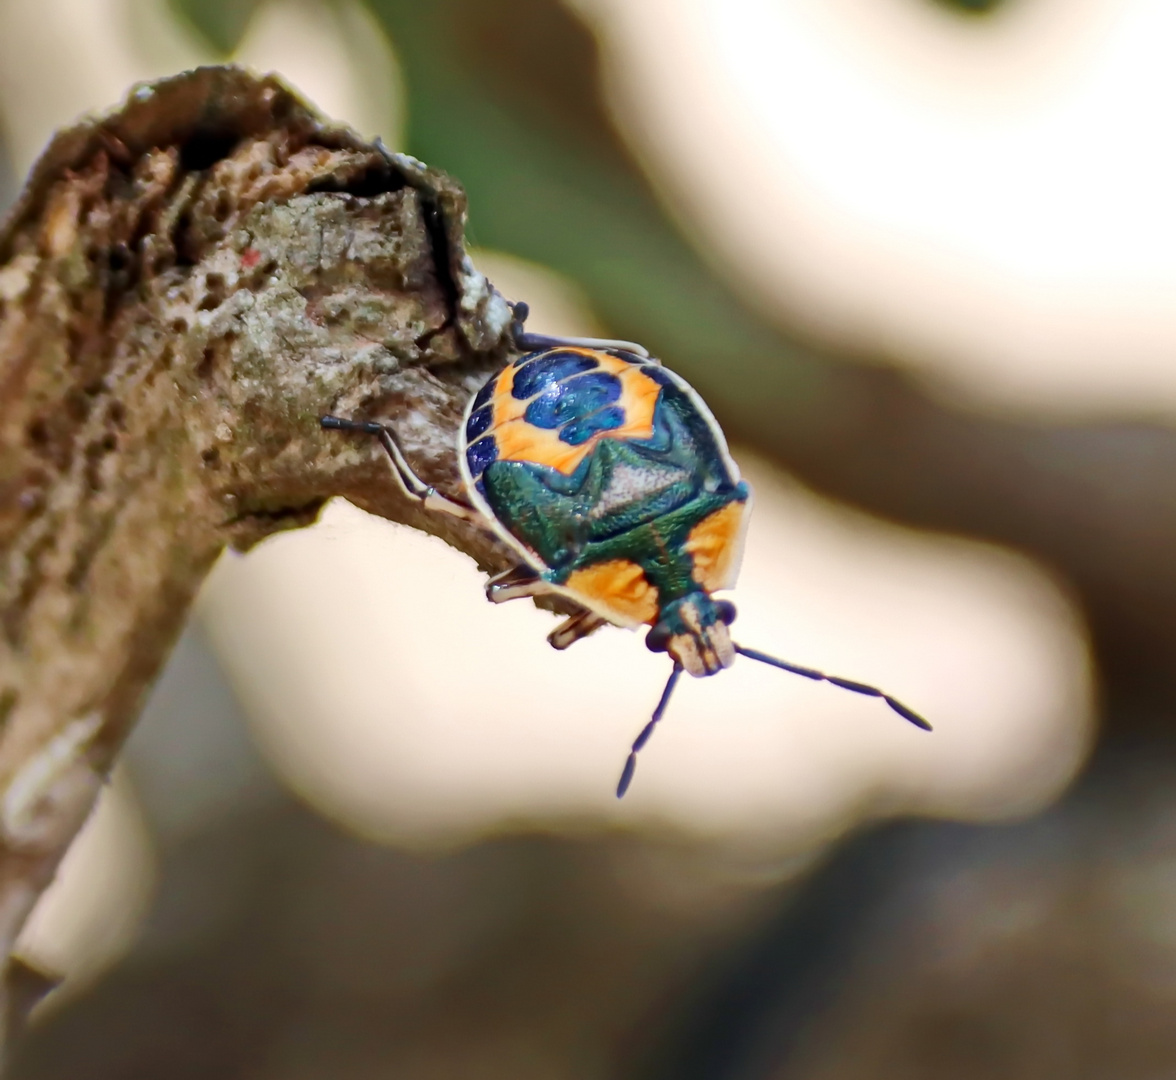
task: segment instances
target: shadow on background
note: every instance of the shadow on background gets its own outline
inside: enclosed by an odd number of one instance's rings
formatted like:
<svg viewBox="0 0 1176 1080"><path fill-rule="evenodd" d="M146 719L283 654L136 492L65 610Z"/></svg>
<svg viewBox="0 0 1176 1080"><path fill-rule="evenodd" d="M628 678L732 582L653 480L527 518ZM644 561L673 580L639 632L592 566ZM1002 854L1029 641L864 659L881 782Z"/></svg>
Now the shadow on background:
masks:
<svg viewBox="0 0 1176 1080"><path fill-rule="evenodd" d="M699 387L731 430L820 490L896 520L1001 542L1035 554L1074 586L1090 620L1105 688L1104 739L1089 774L1061 804L1024 824L990 827L904 822L869 829L841 842L808 877L775 865L755 879L684 845L612 835L504 837L452 854L410 854L365 844L311 814L270 779L198 630L188 635L129 751L158 847L158 894L135 947L105 977L48 1012L30 1035L11 1071L14 1079L156 1077L509 1077L756 1078L1154 1076L1176 1068L1176 1036L1170 1035L1176 967L1173 759L1169 742L1176 632L1176 438L1166 427L1136 423L1037 424L978 415L934 401L885 364L855 365L756 317L673 226L624 150L598 100L593 37L553 0L497 4L484 0L373 0L372 8L397 46L408 89L408 150L463 179L472 200L471 238L557 269L581 285L609 330L646 342ZM175 2L215 48L227 53L247 26L248 4Z"/></svg>

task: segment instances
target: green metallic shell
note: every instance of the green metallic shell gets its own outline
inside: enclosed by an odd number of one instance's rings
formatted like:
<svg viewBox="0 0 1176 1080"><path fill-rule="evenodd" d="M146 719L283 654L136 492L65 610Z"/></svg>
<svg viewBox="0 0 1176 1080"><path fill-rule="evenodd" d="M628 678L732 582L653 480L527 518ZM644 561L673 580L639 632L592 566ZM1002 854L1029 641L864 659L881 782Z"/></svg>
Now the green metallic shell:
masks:
<svg viewBox="0 0 1176 1080"><path fill-rule="evenodd" d="M635 564L654 593L657 609L701 588L689 540L694 529L728 505L748 503L750 492L728 452L721 430L695 392L681 378L657 364L619 351L563 348L529 354L494 377L471 403L458 447L468 495L502 537L553 586L616 622L633 624L645 618L619 618L601 596L585 594L568 583L583 580L579 572L606 564ZM729 543L742 545L742 521ZM731 579L737 568L739 551L733 551Z"/></svg>

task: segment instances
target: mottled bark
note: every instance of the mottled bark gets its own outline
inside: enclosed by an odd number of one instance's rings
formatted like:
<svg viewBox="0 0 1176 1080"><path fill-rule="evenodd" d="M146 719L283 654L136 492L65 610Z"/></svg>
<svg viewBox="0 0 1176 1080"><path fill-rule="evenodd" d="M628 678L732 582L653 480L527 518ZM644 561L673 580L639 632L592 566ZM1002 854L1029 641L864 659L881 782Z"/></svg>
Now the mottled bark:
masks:
<svg viewBox="0 0 1176 1080"><path fill-rule="evenodd" d="M478 529L423 514L397 493L375 442L319 430L322 413L394 416L413 464L442 491L454 489L453 433L470 390L505 354L511 310L464 256L464 193L447 177L326 123L278 81L229 68L208 68L137 89L117 112L62 133L52 142L0 232L0 940L4 954L86 816L208 569L225 546L245 548L277 530L309 523L329 496L340 494L384 516L436 531L490 568L505 564L504 553Z"/></svg>

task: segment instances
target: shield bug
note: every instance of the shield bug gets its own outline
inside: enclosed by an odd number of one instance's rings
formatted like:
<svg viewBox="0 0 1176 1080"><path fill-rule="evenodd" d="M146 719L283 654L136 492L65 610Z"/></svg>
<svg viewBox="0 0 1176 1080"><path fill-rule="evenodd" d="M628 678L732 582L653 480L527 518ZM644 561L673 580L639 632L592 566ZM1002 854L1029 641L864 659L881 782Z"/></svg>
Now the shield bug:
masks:
<svg viewBox="0 0 1176 1080"><path fill-rule="evenodd" d="M486 594L493 603L554 592L571 600L579 609L549 635L550 644L562 650L606 623L633 628L647 624L646 646L669 655L674 666L652 716L633 743L616 790L623 797L632 779L637 756L661 719L682 672L703 678L731 666L740 655L806 678L881 699L910 723L929 731L928 721L879 688L794 664L733 642L730 631L736 607L714 594L735 586L751 505L751 490L741 478L717 421L692 387L633 342L553 337L524 332L527 305L516 304L514 329L518 357L489 378L467 405L456 448L466 498L450 499L423 482L410 467L392 425L324 416L322 427L378 436L405 493L428 508L483 525L518 554L519 564L487 581Z"/></svg>

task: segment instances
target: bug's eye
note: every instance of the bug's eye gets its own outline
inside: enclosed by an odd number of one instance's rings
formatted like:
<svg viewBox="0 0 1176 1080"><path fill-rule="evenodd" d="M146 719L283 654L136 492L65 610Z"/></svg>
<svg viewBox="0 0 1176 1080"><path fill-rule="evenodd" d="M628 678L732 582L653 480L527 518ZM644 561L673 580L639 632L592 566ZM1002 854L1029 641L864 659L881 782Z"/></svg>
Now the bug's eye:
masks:
<svg viewBox="0 0 1176 1080"><path fill-rule="evenodd" d="M662 624L657 624L648 633L645 640L647 648L651 651L656 652L665 652L668 646L668 642L671 635L667 627Z"/></svg>
<svg viewBox="0 0 1176 1080"><path fill-rule="evenodd" d="M719 618L725 624L730 625L736 618L737 612L734 604L730 601L722 600L715 603L716 610Z"/></svg>

